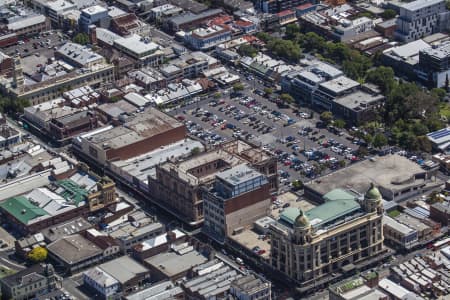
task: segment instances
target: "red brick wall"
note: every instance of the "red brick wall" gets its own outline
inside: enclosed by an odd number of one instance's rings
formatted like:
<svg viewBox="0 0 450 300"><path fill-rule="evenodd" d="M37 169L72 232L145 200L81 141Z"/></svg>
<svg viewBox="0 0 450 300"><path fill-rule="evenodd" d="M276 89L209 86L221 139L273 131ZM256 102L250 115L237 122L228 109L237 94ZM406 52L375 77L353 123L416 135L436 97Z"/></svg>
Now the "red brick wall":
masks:
<svg viewBox="0 0 450 300"><path fill-rule="evenodd" d="M225 202L225 214L228 214L246 207L264 200L270 198L270 184L268 183L258 189L241 195L233 199L229 200Z"/></svg>
<svg viewBox="0 0 450 300"><path fill-rule="evenodd" d="M107 159L110 160L120 159L122 160L130 158L153 150L165 145L184 139L186 136L186 130L185 125L178 127L143 140L118 149L111 149L107 151Z"/></svg>

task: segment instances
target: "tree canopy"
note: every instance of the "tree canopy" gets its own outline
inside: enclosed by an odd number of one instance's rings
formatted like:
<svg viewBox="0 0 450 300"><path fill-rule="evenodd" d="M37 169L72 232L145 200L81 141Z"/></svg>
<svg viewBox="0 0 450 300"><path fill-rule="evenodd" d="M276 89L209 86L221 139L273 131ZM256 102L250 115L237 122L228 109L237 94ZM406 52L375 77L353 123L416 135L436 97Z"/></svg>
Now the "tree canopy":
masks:
<svg viewBox="0 0 450 300"><path fill-rule="evenodd" d="M397 13L396 12L395 10L391 9L385 9L385 11L380 15L385 19L391 19L395 17Z"/></svg>
<svg viewBox="0 0 450 300"><path fill-rule="evenodd" d="M46 248L39 246L30 251L27 256L28 259L34 263L41 262L47 259L48 251Z"/></svg>
<svg viewBox="0 0 450 300"><path fill-rule="evenodd" d="M243 56L255 57L257 55L258 51L256 48L251 45L247 44L244 44L240 46L238 50L238 53Z"/></svg>
<svg viewBox="0 0 450 300"><path fill-rule="evenodd" d="M89 40L89 36L85 33L78 33L73 39L72 41L79 44L84 45L88 44L90 42Z"/></svg>

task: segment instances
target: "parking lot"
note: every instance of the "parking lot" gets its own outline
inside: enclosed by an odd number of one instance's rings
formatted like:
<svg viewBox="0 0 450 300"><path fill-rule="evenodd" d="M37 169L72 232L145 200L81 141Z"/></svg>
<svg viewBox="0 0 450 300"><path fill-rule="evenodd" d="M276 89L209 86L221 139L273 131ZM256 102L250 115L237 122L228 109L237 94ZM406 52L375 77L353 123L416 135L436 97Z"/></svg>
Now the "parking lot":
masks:
<svg viewBox="0 0 450 300"><path fill-rule="evenodd" d="M67 38L62 33L58 31L53 30L48 32L44 32L34 37L30 37L19 41L17 45L15 45L2 49L5 53L11 56L18 55L21 57L26 57L32 55L36 55L37 52L40 55L46 56L45 54L47 51L53 53L55 47L57 48L67 42Z"/></svg>
<svg viewBox="0 0 450 300"><path fill-rule="evenodd" d="M185 122L191 135L195 135L208 144L214 146L234 138L240 138L261 146L267 151L277 156L279 160L280 180L282 190L287 189L293 180L309 181L317 176L326 174L351 162L356 160L355 151L358 147L346 133L337 129L317 128L318 114L314 113L315 118L310 118L310 110L306 109L279 108L276 104L261 95L262 88L248 80L242 80L245 88L239 97L230 98L230 89L221 91L222 96L216 100L212 97L172 110L170 114ZM256 91L252 88L256 86Z"/></svg>

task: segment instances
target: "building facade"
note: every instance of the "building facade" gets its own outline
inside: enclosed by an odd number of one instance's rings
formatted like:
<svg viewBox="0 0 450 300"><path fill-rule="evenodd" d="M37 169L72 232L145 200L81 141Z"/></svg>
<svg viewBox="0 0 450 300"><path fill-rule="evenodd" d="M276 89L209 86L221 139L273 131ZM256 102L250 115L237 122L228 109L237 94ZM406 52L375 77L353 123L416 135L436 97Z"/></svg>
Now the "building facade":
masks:
<svg viewBox="0 0 450 300"><path fill-rule="evenodd" d="M351 267L364 260L373 258L384 251L383 244L383 235L382 218L383 214L382 197L377 188L372 185L365 195L364 199L359 204L356 200L348 199L329 201L306 212L293 208L285 209L277 223L270 224L271 248L271 266L300 285L306 285L342 269Z"/></svg>
<svg viewBox="0 0 450 300"><path fill-rule="evenodd" d="M440 31L440 23L445 21L441 19L447 15L440 16L446 11L445 0L415 0L417 1L410 2L400 6L399 16L397 20L397 28L394 35L396 38L404 42L410 42L419 39L436 32Z"/></svg>
<svg viewBox="0 0 450 300"><path fill-rule="evenodd" d="M242 228L249 225L256 220L267 215L270 208L270 200L269 183L264 175L252 169L245 165L239 165L235 167L217 174L215 183L213 188L205 192L203 197L204 205L204 220L203 231L210 237L220 243L224 243L228 235L231 235L235 229Z"/></svg>

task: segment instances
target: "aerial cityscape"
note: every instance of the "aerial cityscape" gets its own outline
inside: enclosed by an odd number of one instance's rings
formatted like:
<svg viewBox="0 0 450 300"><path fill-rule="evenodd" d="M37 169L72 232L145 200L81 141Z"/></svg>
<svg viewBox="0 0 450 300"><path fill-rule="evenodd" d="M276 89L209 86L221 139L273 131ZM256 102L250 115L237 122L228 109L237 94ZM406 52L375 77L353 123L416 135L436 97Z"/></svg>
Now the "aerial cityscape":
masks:
<svg viewBox="0 0 450 300"><path fill-rule="evenodd" d="M450 300L450 0L14 0L0 0L0 299L73 300L279 300Z"/></svg>

